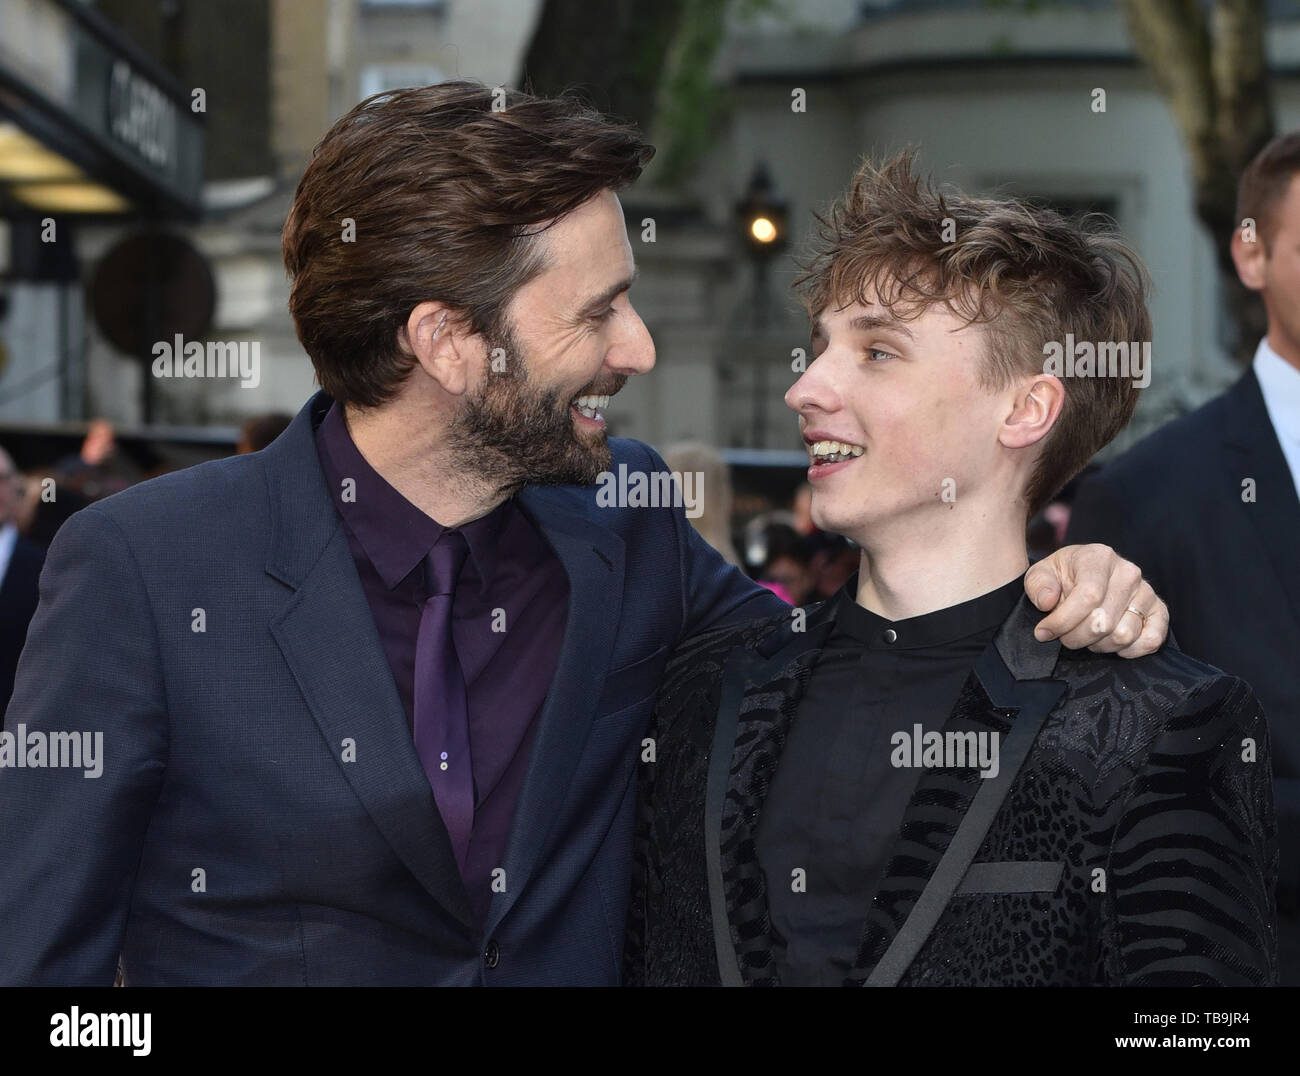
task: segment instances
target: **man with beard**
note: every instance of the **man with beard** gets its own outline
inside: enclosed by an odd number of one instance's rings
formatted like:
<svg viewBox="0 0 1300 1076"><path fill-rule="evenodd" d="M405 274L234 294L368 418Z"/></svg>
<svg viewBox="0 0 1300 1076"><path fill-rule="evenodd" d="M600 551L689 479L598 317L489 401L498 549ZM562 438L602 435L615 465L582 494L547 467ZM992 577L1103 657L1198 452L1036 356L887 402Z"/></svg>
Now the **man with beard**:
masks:
<svg viewBox="0 0 1300 1076"><path fill-rule="evenodd" d="M658 678L670 650L687 635L784 608L703 543L679 508L598 507L593 483L603 470L661 471L660 458L636 441L607 441L602 411L627 378L653 367L654 345L627 297L635 268L616 192L635 180L652 151L641 137L572 101L496 94L479 84L454 83L381 95L357 106L325 136L303 176L283 235L293 317L322 388L270 448L146 482L73 517L51 549L6 728L26 749L69 729L103 731L103 774L33 764L0 770L0 979L7 983L111 983L119 954L127 984L616 984L630 869L635 767ZM1032 583L1048 628L1069 644L1147 653L1164 638L1164 609L1133 567L1099 546L1048 561ZM1149 630L1094 631L1089 616L1099 601L1114 615L1131 603L1151 617Z"/></svg>

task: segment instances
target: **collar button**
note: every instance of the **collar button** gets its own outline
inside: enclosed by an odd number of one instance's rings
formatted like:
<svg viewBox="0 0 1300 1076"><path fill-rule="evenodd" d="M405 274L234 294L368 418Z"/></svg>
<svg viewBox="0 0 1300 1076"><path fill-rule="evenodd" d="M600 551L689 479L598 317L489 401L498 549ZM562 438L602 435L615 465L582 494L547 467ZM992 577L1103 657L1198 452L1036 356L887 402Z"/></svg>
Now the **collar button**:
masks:
<svg viewBox="0 0 1300 1076"><path fill-rule="evenodd" d="M896 642L897 638L897 633L893 628L884 630L882 637L884 642L890 644Z"/></svg>

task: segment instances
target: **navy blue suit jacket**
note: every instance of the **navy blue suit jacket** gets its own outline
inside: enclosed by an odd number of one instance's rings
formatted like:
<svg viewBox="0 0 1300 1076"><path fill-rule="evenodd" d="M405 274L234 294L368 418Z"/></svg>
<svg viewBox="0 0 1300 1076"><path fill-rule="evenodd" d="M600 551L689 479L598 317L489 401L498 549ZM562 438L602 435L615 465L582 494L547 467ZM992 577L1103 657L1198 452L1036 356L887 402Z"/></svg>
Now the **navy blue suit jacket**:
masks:
<svg viewBox="0 0 1300 1076"><path fill-rule="evenodd" d="M331 402L318 392L279 439L263 452L211 462L141 484L73 515L49 551L5 729L32 732L103 731L102 776L68 768L0 768L0 980L6 984L110 984L120 955L128 984L617 984L628 898L636 767L665 659L678 641L707 627L778 613L785 606L727 564L696 535L680 508L600 508L593 487L529 487L518 498L562 561L570 583L569 615L559 663L545 703L501 878L485 924L476 924L313 445L311 418ZM612 440L615 469L664 470L661 459L637 441Z"/></svg>

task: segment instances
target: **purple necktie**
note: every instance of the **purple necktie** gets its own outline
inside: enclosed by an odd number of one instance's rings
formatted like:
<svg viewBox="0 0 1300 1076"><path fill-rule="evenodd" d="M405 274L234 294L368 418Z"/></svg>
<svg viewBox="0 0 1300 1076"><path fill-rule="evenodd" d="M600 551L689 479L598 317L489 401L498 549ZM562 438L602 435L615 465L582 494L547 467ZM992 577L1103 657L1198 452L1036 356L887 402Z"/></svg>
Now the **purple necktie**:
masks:
<svg viewBox="0 0 1300 1076"><path fill-rule="evenodd" d="M457 531L444 531L425 560L428 598L424 601L416 645L414 688L414 736L417 753L428 776L462 875L465 867L474 815L474 798L465 683L452 636L452 609L456 581L468 550L464 537Z"/></svg>

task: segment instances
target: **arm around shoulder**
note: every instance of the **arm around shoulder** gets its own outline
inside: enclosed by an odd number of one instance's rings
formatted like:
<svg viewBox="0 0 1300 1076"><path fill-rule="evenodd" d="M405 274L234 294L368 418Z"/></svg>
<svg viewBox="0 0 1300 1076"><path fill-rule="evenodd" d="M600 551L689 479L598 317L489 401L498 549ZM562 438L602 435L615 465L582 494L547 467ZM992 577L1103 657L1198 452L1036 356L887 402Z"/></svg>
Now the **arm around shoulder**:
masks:
<svg viewBox="0 0 1300 1076"><path fill-rule="evenodd" d="M751 580L740 568L728 563L722 555L705 541L691 524L682 507L672 507L673 522L680 555L680 575L684 617L680 638L685 638L713 628L771 616L787 611L789 607L770 591ZM669 472L667 464L651 447L642 444L651 472Z"/></svg>

